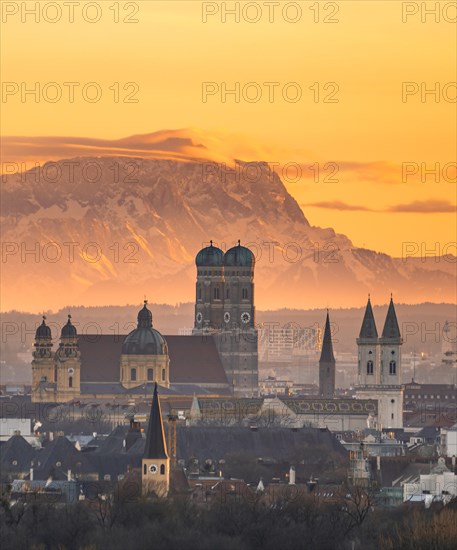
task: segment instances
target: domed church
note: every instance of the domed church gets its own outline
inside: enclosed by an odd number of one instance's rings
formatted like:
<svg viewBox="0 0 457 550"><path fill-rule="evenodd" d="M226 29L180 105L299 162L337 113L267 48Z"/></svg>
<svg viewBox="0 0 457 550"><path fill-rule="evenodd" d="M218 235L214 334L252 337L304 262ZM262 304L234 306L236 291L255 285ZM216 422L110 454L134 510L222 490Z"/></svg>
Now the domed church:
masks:
<svg viewBox="0 0 457 550"><path fill-rule="evenodd" d="M153 325L153 318L146 299L137 316L137 327L126 336L112 335L78 335L70 316L61 331L58 349L54 353L51 331L44 316L36 331L32 365L32 402L65 402L76 399L131 399L150 394L156 382L160 387L161 396L226 396L231 394L249 397L258 395L258 372L257 331L254 324L254 254L239 243L225 253L210 242L209 246L202 249L196 256L197 276L194 330L190 336L162 335Z"/></svg>
<svg viewBox="0 0 457 550"><path fill-rule="evenodd" d="M141 384L155 382L167 388L170 386L169 377L169 359L167 342L161 334L153 328L152 321L152 313L147 307L147 302L145 299L144 306L138 313L138 324L137 328L128 334L123 343L122 348L122 354L120 358L120 381L123 386L127 388L133 388Z"/></svg>

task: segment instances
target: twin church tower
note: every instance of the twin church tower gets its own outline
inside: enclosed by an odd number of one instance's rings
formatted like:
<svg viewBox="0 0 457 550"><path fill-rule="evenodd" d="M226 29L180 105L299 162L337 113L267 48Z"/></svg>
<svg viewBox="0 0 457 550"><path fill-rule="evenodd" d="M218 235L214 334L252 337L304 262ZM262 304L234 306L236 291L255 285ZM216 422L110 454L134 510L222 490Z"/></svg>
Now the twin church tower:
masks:
<svg viewBox="0 0 457 550"><path fill-rule="evenodd" d="M378 401L378 428L403 428L403 396L401 360L401 347L403 343L392 297L390 301L381 337L378 336L371 301L369 296L357 343L358 347L358 382L355 389L357 399L370 399ZM319 363L319 394L321 398L330 399L335 399L335 360L333 352L329 315L327 311L321 355Z"/></svg>
<svg viewBox="0 0 457 550"><path fill-rule="evenodd" d="M212 337L215 341L229 382L235 395L250 396L257 394L258 390L258 334L255 325L254 290L254 276L255 256L248 248L241 246L240 242L225 253L211 242L209 246L202 249L196 256L197 276L194 327L192 332L194 336Z"/></svg>

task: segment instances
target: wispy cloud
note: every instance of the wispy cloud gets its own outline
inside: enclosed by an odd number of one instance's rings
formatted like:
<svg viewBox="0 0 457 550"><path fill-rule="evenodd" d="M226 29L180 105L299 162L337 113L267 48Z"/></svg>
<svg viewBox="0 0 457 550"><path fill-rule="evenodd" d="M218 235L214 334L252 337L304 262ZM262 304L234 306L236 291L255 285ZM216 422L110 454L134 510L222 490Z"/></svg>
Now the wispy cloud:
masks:
<svg viewBox="0 0 457 550"><path fill-rule="evenodd" d="M301 206L306 208L311 207L343 211L361 211L381 213L389 212L394 213L422 213L426 214L431 213L455 213L457 209L457 206L448 201L442 200L430 200L426 201L414 201L410 203L395 205L382 209L374 209L358 205L353 205L345 203L341 201L327 201L301 204Z"/></svg>
<svg viewBox="0 0 457 550"><path fill-rule="evenodd" d="M336 210L345 211L375 211L371 209L363 206L356 205L352 205L345 203L341 201L325 201L321 202L317 202L313 203L301 204L302 207L314 207L319 208Z"/></svg>
<svg viewBox="0 0 457 550"><path fill-rule="evenodd" d="M392 212L411 213L456 213L457 207L448 201L442 200L431 200L427 201L416 201L409 203L396 205L388 208L386 211Z"/></svg>
<svg viewBox="0 0 457 550"><path fill-rule="evenodd" d="M2 149L3 162L30 163L40 163L83 156L118 156L137 157L151 159L159 159L163 158L188 161L206 159L211 155L206 147L198 139L197 135L186 135L186 131L174 130L165 130L149 134L132 136L115 140L108 140L80 137L56 136L33 137L7 136L3 138Z"/></svg>

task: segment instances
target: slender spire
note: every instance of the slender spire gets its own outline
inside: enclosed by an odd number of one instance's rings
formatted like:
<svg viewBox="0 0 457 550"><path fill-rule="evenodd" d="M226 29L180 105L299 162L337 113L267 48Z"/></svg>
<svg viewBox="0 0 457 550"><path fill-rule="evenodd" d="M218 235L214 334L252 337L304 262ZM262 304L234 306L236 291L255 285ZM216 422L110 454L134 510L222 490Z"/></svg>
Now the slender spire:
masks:
<svg viewBox="0 0 457 550"><path fill-rule="evenodd" d="M329 312L327 308L326 324L325 325L323 341L321 355L319 362L322 363L330 363L335 362L332 343L330 322L329 317Z"/></svg>
<svg viewBox="0 0 457 550"><path fill-rule="evenodd" d="M144 454L142 458L149 459L161 459L168 458L164 433L161 409L157 389L157 383L155 383L152 403L149 420Z"/></svg>
<svg viewBox="0 0 457 550"><path fill-rule="evenodd" d="M377 330L372 308L371 303L370 295L368 295L368 300L363 320L359 336L359 338L377 338L378 336Z"/></svg>
<svg viewBox="0 0 457 550"><path fill-rule="evenodd" d="M394 305L392 295L391 293L391 298L383 330L382 334L382 338L389 338L394 339L401 338L401 336Z"/></svg>

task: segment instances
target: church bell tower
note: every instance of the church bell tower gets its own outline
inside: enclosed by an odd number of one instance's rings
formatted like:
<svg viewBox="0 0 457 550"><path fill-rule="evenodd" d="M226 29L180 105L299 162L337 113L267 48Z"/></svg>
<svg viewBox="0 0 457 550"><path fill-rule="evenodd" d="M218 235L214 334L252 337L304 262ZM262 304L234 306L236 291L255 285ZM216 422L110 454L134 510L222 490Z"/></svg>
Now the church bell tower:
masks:
<svg viewBox="0 0 457 550"><path fill-rule="evenodd" d="M357 341L358 347L358 385L356 389L356 397L360 399L372 399L378 401L378 429L387 428L403 428L403 393L401 367L401 346L403 342L398 323L394 303L391 297L381 338L378 337L372 309L370 299L368 301L359 337Z"/></svg>
<svg viewBox="0 0 457 550"><path fill-rule="evenodd" d="M169 491L170 477L170 460L168 456L164 432L162 416L157 387L157 383L155 383L152 403L147 432L145 449L142 461L142 487L144 496L154 494L159 497L166 497Z"/></svg>
<svg viewBox="0 0 457 550"><path fill-rule="evenodd" d="M55 361L56 402L65 402L80 397L80 382L81 362L77 331L71 320L71 315L68 315L68 321L62 328L59 347L56 352Z"/></svg>
<svg viewBox="0 0 457 550"><path fill-rule="evenodd" d="M55 381L54 379L55 373L53 352L52 349L52 339L50 327L46 325L46 318L44 315L41 323L36 330L32 364L32 402L45 402L53 399L55 391Z"/></svg>

